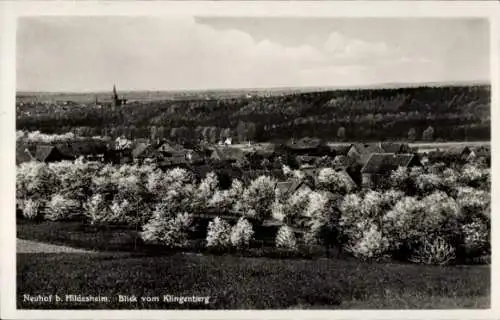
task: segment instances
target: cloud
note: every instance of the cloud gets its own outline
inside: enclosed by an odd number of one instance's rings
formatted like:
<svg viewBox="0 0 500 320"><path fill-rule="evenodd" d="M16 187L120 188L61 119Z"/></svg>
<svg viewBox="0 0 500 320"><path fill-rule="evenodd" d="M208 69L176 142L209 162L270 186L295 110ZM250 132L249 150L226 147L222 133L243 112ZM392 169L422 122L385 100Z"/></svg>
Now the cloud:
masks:
<svg viewBox="0 0 500 320"><path fill-rule="evenodd" d="M433 72L446 72L444 68L427 68L440 64L431 57L416 54L384 41L370 41L353 37L338 31L330 32L323 42L313 43L301 42L294 45L285 45L271 38L257 40L249 33L234 28L218 29L206 24L198 23L194 18L150 18L105 17L59 18L40 18L21 19L18 43L18 89L23 90L70 91L107 89L115 83L122 89L151 90L255 87L278 86L337 86L363 84L379 82L414 80L418 77L425 80L433 77Z"/></svg>

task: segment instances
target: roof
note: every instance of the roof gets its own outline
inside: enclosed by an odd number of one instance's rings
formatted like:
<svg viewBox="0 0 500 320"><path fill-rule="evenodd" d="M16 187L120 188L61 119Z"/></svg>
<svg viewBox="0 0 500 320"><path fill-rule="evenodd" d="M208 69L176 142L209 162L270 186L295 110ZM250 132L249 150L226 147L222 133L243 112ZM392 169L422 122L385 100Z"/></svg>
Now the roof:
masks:
<svg viewBox="0 0 500 320"><path fill-rule="evenodd" d="M379 174L388 173L395 170L399 167L408 167L408 166L414 158L414 154L404 154L382 153L376 153L371 155L368 161L362 169L361 172L364 173L368 173Z"/></svg>
<svg viewBox="0 0 500 320"><path fill-rule="evenodd" d="M226 147L218 148L220 147L215 147L212 153L212 157L221 160L240 160L244 158L245 156L244 152L241 149L237 148Z"/></svg>
<svg viewBox="0 0 500 320"><path fill-rule="evenodd" d="M292 194L296 191L302 186L307 186L306 182L302 180L298 179L291 179L287 181L278 182L275 187L279 192L279 193L283 195L288 196Z"/></svg>
<svg viewBox="0 0 500 320"><path fill-rule="evenodd" d="M82 141L73 141L65 143L59 143L55 145L61 153L66 156L76 158L82 155L91 155L102 154L106 152L107 148L106 142L102 141L92 140L86 140Z"/></svg>
<svg viewBox="0 0 500 320"><path fill-rule="evenodd" d="M385 153L385 152L381 147L379 144L366 144L358 143L353 145L358 152L359 153L359 157L358 161L362 164L366 164L371 156L372 154L377 153Z"/></svg>
<svg viewBox="0 0 500 320"><path fill-rule="evenodd" d="M52 153L53 154L58 153L60 154L55 146L49 145L40 145L36 147L36 151L35 158L39 161L46 161Z"/></svg>
<svg viewBox="0 0 500 320"><path fill-rule="evenodd" d="M347 155L352 146L352 144L347 144L343 145L334 145L330 147L330 150L336 153L334 154L336 155Z"/></svg>
<svg viewBox="0 0 500 320"><path fill-rule="evenodd" d="M322 141L319 139L304 138L297 141L290 141L286 142L286 147L296 150L307 149L315 149L321 146Z"/></svg>

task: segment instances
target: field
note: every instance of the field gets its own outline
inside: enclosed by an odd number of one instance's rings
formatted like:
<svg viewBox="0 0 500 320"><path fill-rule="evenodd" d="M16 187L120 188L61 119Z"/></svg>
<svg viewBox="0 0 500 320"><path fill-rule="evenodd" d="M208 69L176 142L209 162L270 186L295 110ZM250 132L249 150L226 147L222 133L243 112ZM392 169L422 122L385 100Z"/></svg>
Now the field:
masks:
<svg viewBox="0 0 500 320"><path fill-rule="evenodd" d="M489 308L490 266L457 266L441 267L394 264L361 263L354 260L285 260L185 254L178 253L171 256L127 256L111 254L100 255L59 253L55 254L18 254L18 273L17 284L19 308L52 308L46 304L23 303L22 294L71 294L108 296L114 300L108 303L61 303L51 307L56 308L112 308L135 309L139 308L270 309L306 308L321 309L351 308L382 309L431 308ZM155 302L119 303L116 298L118 294L142 296L183 295L210 296L210 304L178 304Z"/></svg>
<svg viewBox="0 0 500 320"><path fill-rule="evenodd" d="M289 259L257 258L176 252L148 253L140 248L133 253L131 237L124 236L123 230L92 232L84 232L78 223L45 222L41 223L22 223L18 225L18 238L68 245L95 251L90 253L48 253L42 248L39 253L17 253L17 275L18 308L67 308L156 309L160 308L221 309L270 309L307 308L350 309L463 308L489 308L490 266L426 266L401 263L370 263L343 256L332 259ZM142 296L185 295L210 296L210 304L184 304L157 302L120 303L116 298L118 294ZM71 294L107 296L114 300L107 303L82 303L70 302L54 304L22 302L25 293L32 295L61 295Z"/></svg>

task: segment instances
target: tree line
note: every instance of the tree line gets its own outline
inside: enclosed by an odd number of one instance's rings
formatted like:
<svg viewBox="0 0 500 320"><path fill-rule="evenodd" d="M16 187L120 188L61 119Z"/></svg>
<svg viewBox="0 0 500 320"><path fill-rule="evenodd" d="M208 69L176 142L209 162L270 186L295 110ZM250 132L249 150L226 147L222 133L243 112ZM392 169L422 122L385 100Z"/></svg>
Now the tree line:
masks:
<svg viewBox="0 0 500 320"><path fill-rule="evenodd" d="M346 90L289 94L282 96L172 101L135 102L114 110L105 106L64 106L40 104L17 105L17 129L33 131L38 130L44 133L64 133L70 131L78 135L91 136L125 136L131 138L171 138L175 140L197 140L216 141L230 136L236 141L264 141L308 137L316 137L328 140L347 141L416 140L490 140L490 86L452 86L446 87L427 87L394 89Z"/></svg>

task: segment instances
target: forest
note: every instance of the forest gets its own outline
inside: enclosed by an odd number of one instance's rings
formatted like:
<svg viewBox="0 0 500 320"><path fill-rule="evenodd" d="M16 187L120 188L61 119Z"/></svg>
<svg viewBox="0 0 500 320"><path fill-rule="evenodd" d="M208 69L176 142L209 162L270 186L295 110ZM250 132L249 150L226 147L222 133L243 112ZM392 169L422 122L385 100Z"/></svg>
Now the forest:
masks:
<svg viewBox="0 0 500 320"><path fill-rule="evenodd" d="M17 100L17 130L39 131L50 134L72 132L78 135L160 139L165 138L181 141L207 141L212 143L230 136L235 142L252 140L259 142L285 140L292 138L316 137L330 141L481 141L490 140L490 85L475 85L471 86L445 86L386 89L337 90L316 92L300 92L270 96L204 98L181 100L149 101L135 101L119 108L113 108L105 103L66 103L26 101ZM424 134L431 127L433 134Z"/></svg>

